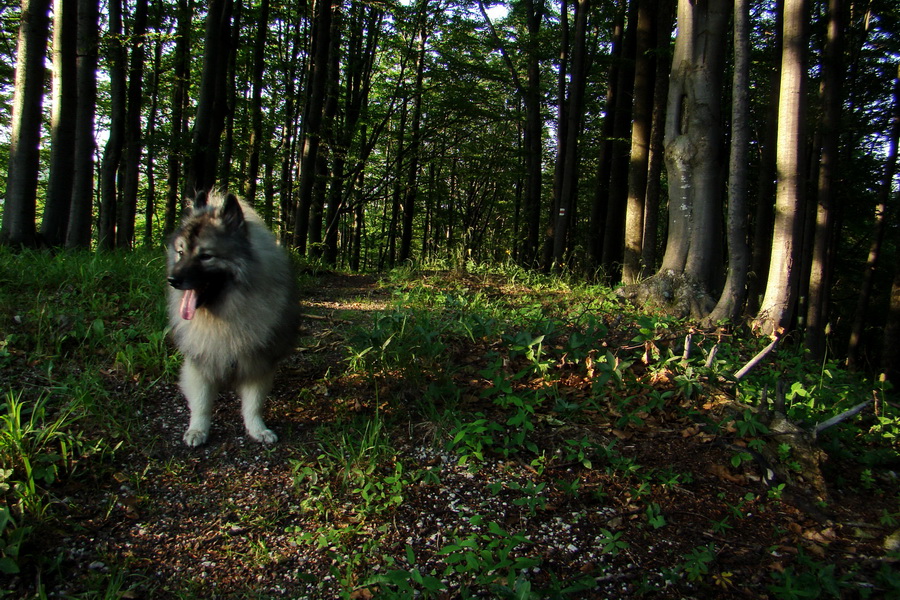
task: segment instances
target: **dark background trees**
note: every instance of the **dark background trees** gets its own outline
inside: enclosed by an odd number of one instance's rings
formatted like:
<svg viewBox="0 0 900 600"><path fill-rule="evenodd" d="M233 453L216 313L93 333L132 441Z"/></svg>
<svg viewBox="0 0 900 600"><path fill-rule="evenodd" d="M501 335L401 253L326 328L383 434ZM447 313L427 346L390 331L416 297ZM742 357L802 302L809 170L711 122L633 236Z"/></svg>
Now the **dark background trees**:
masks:
<svg viewBox="0 0 900 600"><path fill-rule="evenodd" d="M846 349L853 323L851 355L859 365L878 364L878 354L898 248L892 220L897 190L889 142L899 50L897 3L808 0L738 2L740 20L731 2L682 3L674 23L675 1L607 0L416 1L408 2L221 0L201 4L190 0L56 0L26 0L19 6L6 2L0 26L0 116L4 244L131 249L140 231L146 243L159 245L178 220L184 198L197 189L226 186L244 194L298 254L340 268L375 270L406 262L465 268L466 261L506 261L631 284L623 293L687 315L712 318L753 321L764 332L800 331L813 356ZM47 55L57 64L53 95L42 62ZM776 112L790 101L795 120L789 128ZM691 28L695 19L707 20L709 27ZM880 258L865 266L872 247ZM790 147L796 156L775 156Z"/></svg>

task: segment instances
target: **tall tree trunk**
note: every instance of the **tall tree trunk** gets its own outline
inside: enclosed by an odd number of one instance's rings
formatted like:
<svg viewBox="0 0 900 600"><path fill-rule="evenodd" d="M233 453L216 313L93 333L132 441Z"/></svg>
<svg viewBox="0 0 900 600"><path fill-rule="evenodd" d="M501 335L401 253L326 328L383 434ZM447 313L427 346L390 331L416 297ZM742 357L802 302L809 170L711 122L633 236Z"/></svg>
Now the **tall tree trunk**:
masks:
<svg viewBox="0 0 900 600"><path fill-rule="evenodd" d="M409 159L402 208L402 218L401 241L399 255L399 261L403 263L411 259L411 250L413 235L413 223L417 193L417 180L419 160L424 73L425 67L426 47L428 34L427 19L427 0L421 0L421 4L417 9L417 19L421 23L415 35L418 40L415 81L410 138L410 142L407 147L409 155Z"/></svg>
<svg viewBox="0 0 900 600"><path fill-rule="evenodd" d="M765 289L771 255L772 237L774 218L774 207L776 172L776 154L778 138L778 110L780 93L781 65L780 57L783 42L784 0L775 0L775 25L772 62L774 66L769 77L769 100L764 119L763 138L761 142L759 174L756 195L756 205L751 250L751 264L748 283L747 302L747 315L755 314L760 305Z"/></svg>
<svg viewBox="0 0 900 600"><path fill-rule="evenodd" d="M44 74L44 62L49 34L49 16L50 0L22 0L17 52L8 170L2 228L0 228L0 243L15 246L35 246L37 242L35 221L39 163L39 152Z"/></svg>
<svg viewBox="0 0 900 600"><path fill-rule="evenodd" d="M109 134L103 155L100 173L99 247L103 249L115 248L116 238L115 230L118 199L117 179L125 143L127 110L126 89L126 55L123 38L122 11L122 0L109 0L109 28L110 38L108 54L110 85L110 119Z"/></svg>
<svg viewBox="0 0 900 600"><path fill-rule="evenodd" d="M613 109L613 127L610 159L611 163L608 192L607 207L603 237L602 264L608 276L615 280L620 272L622 265L624 246L624 230L627 195L627 177L630 158L630 139L632 112L638 0L630 0L623 43L623 62L618 74L616 104Z"/></svg>
<svg viewBox="0 0 900 600"><path fill-rule="evenodd" d="M75 120L71 117L77 112L76 66L77 48L77 0L54 0L53 17L53 84L52 88L53 104L51 115L51 145L50 170L45 207L41 225L41 233L44 243L54 247L64 245L72 197L72 186L74 174L75 140Z"/></svg>
<svg viewBox="0 0 900 600"><path fill-rule="evenodd" d="M645 203L644 229L642 239L641 262L645 269L655 269L657 260L658 231L660 215L661 177L664 161L664 143L666 101L668 92L668 75L671 68L670 51L675 5L674 0L664 0L658 4L656 49L655 56L656 69L651 122L651 130L648 161L648 169Z"/></svg>
<svg viewBox="0 0 900 600"><path fill-rule="evenodd" d="M611 58L607 81L607 91L604 103L604 118L602 124L595 189L591 207L589 227L590 239L588 252L592 268L601 267L609 199L609 187L612 168L614 123L613 115L621 92L619 88L621 66L624 50L626 0L618 0L613 27L610 55Z"/></svg>
<svg viewBox="0 0 900 600"><path fill-rule="evenodd" d="M309 67L305 120L301 145L299 183L298 195L294 220L293 244L301 254L305 254L309 224L309 216L317 170L318 155L321 138L330 63L329 52L331 47L332 17L338 7L333 0L316 0L313 33L313 54Z"/></svg>
<svg viewBox="0 0 900 600"><path fill-rule="evenodd" d="M544 0L525 0L526 20L528 33L526 51L527 76L523 99L526 112L526 118L524 138L526 169L526 180L524 204L524 217L526 229L526 237L523 249L523 254L526 264L535 264L539 257L540 225L540 210L542 190L543 121L541 113L541 98L539 36L545 10Z"/></svg>
<svg viewBox="0 0 900 600"><path fill-rule="evenodd" d="M248 169L246 183L243 193L245 200L251 204L255 203L263 131L262 122L262 98L263 78L267 35L269 30L269 12L270 4L269 0L261 0L259 9L258 26L254 42L253 59L252 91L250 109L251 133L250 131Z"/></svg>
<svg viewBox="0 0 900 600"><path fill-rule="evenodd" d="M702 3L678 0L678 33L675 44L669 90L665 140L665 154L669 185L669 225L666 250L660 269L654 276L640 283L623 288L621 294L641 302L656 304L672 313L700 318L708 314L715 305L708 292L715 259L713 250L719 224L715 218L721 207L721 149L723 135L721 125L722 78L730 3L726 0L712 0Z"/></svg>
<svg viewBox="0 0 900 600"><path fill-rule="evenodd" d="M843 46L844 10L842 0L829 0L828 40L823 58L823 80L822 97L824 108L821 118L822 146L819 168L815 226L808 294L807 326L804 341L813 358L819 360L824 356L825 330L829 297L829 283L832 266L831 256L834 242L834 207L835 189L838 179L837 166L839 158L840 127L841 115L843 68Z"/></svg>
<svg viewBox="0 0 900 600"><path fill-rule="evenodd" d="M99 13L98 0L78 0L77 50L76 67L77 89L77 103L75 115L75 135L72 194L66 244L70 248L89 248L91 241L91 229L94 195L95 164L94 159L96 143L94 132L97 84L98 40Z"/></svg>
<svg viewBox="0 0 900 600"><path fill-rule="evenodd" d="M893 192L894 177L897 171L898 141L900 141L900 69L894 81L894 111L892 117L892 126L888 143L888 152L882 177L876 209L871 243L863 275L863 279L853 320L847 354L847 365L855 366L867 318L868 306L874 282L874 278L880 256L887 223L888 203Z"/></svg>
<svg viewBox="0 0 900 600"><path fill-rule="evenodd" d="M795 297L794 288L799 267L796 252L798 242L799 222L803 204L803 150L804 146L803 125L805 110L803 97L806 39L804 31L805 17L805 0L785 0L778 120L776 206L770 265L765 295L752 327L763 335L775 335L789 326L795 310Z"/></svg>
<svg viewBox="0 0 900 600"><path fill-rule="evenodd" d="M141 113L143 94L143 71L146 53L145 48L148 11L148 0L137 0L131 35L132 47L127 99L125 134L126 141L122 195L117 217L118 225L116 231L118 248L129 249L133 247L135 234L135 226L142 148Z"/></svg>
<svg viewBox="0 0 900 600"><path fill-rule="evenodd" d="M640 279L644 266L641 262L644 228L645 200L651 127L653 91L653 62L650 51L654 41L654 20L649 0L635 0L638 5L637 25L635 32L635 63L632 114L631 147L631 159L629 163L624 238L623 283L628 284L636 283Z"/></svg>
<svg viewBox="0 0 900 600"><path fill-rule="evenodd" d="M728 263L726 281L717 305L706 320L712 324L722 320L732 320L738 317L744 304L749 264L749 247L747 243L747 205L748 159L750 136L749 112L750 104L750 19L749 0L734 0L734 69L732 89L732 133L729 166L727 219L726 230L728 249Z"/></svg>
<svg viewBox="0 0 900 600"><path fill-rule="evenodd" d="M574 221L574 214L577 203L579 172L578 140L581 134L584 111L584 98L586 82L587 60L587 23L590 6L590 0L577 0L576 5L571 74L568 97L568 104L564 159L560 189L560 198L554 231L553 252L553 264L558 267L564 264L571 226Z"/></svg>
<svg viewBox="0 0 900 600"><path fill-rule="evenodd" d="M218 167L216 181L218 187L227 188L232 185L231 180L234 170L232 165L234 148L235 122L237 103L237 86L236 82L237 74L237 48L240 43L240 34L243 2L239 0L234 6L228 46L229 50L224 65L225 72L217 92L217 99L222 99L221 104L217 101L217 105L222 111L223 136L220 153L220 157L216 157L218 161Z"/></svg>
<svg viewBox="0 0 900 600"><path fill-rule="evenodd" d="M557 72L557 93L556 157L552 185L552 200L549 205L549 210L542 262L544 270L549 271L554 268L553 259L553 246L561 198L561 190L567 145L568 105L566 98L567 86L570 64L570 45L569 4L568 0L562 0L560 12L559 57Z"/></svg>
<svg viewBox="0 0 900 600"><path fill-rule="evenodd" d="M221 137L227 111L224 93L229 55L232 50L231 38L231 17L233 5L232 0L210 0L206 21L204 56L202 73L186 179L185 196L192 197L196 191L210 190L214 187Z"/></svg>
<svg viewBox="0 0 900 600"><path fill-rule="evenodd" d="M162 41L161 36L157 36L154 46L153 57L152 80L149 93L150 97L150 104L147 122L147 131L146 136L147 144L146 167L147 189L145 205L144 236L143 245L148 248L152 247L154 242L154 222L156 218L157 200L155 176L156 155L158 145L156 139L156 125L159 101L159 88L162 59ZM160 25L162 2L154 4L154 18L153 29L160 32Z"/></svg>
<svg viewBox="0 0 900 600"><path fill-rule="evenodd" d="M521 246L519 253L520 263L531 266L538 266L540 259L540 219L542 183L543 127L541 111L541 95L540 30L546 10L544 0L524 0L523 4L525 15L527 35L525 36L524 49L526 68L526 80L523 84L503 42L494 29L483 3L479 0L479 7L492 32L494 39L500 50L525 110L525 119L523 135L523 146L525 177L524 194L522 210L523 230L520 234Z"/></svg>
<svg viewBox="0 0 900 600"><path fill-rule="evenodd" d="M355 188L355 179L345 186L347 160L351 145L359 130L360 121L370 93L372 72L381 31L380 24L383 18L383 11L376 7L369 7L357 0L351 4L351 13L348 32L345 85L345 102L342 129L333 154L334 167L326 220L324 260L329 265L336 265L338 250L338 228L344 208L348 203L346 198ZM365 129L363 128L361 138L365 141ZM360 164L366 159L360 156ZM355 170L361 172L361 168Z"/></svg>
<svg viewBox="0 0 900 600"><path fill-rule="evenodd" d="M180 179L187 142L185 135L186 126L184 120L184 113L190 69L190 21L193 8L191 0L178 0L174 67L173 72L171 131L171 140L167 162L167 182L165 220L163 231L166 236L174 231L181 203L182 191Z"/></svg>

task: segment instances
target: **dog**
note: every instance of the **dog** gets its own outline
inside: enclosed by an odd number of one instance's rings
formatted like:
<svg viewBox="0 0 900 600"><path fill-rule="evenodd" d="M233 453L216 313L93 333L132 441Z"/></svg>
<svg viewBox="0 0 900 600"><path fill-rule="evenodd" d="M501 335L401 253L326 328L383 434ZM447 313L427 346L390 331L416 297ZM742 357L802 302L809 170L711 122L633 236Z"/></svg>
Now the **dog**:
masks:
<svg viewBox="0 0 900 600"><path fill-rule="evenodd" d="M182 440L190 447L200 446L208 440L214 402L220 390L227 387L235 390L241 399L244 424L250 437L265 444L275 443L279 437L264 424L263 413L265 400L272 387L277 363L293 349L299 318L298 292L290 258L254 210L230 192L198 192L178 231L172 235L167 248L168 308L172 336L184 359L179 384L190 408L190 421Z"/></svg>

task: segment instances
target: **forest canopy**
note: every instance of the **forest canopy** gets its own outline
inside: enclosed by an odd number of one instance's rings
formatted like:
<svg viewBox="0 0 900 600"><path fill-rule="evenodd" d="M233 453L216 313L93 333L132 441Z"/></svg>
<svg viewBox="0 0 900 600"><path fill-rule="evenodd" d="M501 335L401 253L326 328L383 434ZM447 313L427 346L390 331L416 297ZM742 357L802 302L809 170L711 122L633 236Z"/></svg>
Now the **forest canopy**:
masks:
<svg viewBox="0 0 900 600"><path fill-rule="evenodd" d="M900 8L894 1L606 0L520 0L496 3L447 1L267 0L22 0L21 4L0 0L0 140L2 243L12 246L125 251L162 244L196 191L227 187L257 207L285 244L307 260L352 271L379 271L410 263L441 268L504 262L622 285L621 295L706 324L745 323L766 336L796 331L814 357L837 352L849 362L892 374L900 363L890 341L900 321L896 162L900 104Z"/></svg>

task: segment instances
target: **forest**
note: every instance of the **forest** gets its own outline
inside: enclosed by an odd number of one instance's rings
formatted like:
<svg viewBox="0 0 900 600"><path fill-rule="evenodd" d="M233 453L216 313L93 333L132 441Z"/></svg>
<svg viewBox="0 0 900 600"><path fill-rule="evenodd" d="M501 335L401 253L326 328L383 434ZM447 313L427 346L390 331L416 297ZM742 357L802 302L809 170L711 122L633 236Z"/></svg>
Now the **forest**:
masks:
<svg viewBox="0 0 900 600"><path fill-rule="evenodd" d="M624 285L621 294L709 324L743 320L765 336L796 330L813 358L836 353L873 371L893 372L900 287L893 286L897 241L891 218L896 191L898 8L889 1L663 2L642 1L390 2L110 1L30 0L2 7L1 162L4 169L2 242L8 245L126 250L162 244L195 190L231 189L256 206L288 246L308 260L353 271L381 271L405 263L457 268L467 262L504 263Z"/></svg>
<svg viewBox="0 0 900 600"><path fill-rule="evenodd" d="M900 7L894 0L400 0L0 0L0 272L0 596L20 598L760 598L888 598L900 596L900 406L893 386L900 368L900 232L896 224L898 138L900 131ZM229 190L253 205L295 260L302 313L296 346L282 363L265 412L279 443L259 445L246 435L234 393L221 393L207 445L191 449L181 441L189 410L178 384L181 359L167 325L164 248L198 191Z"/></svg>

